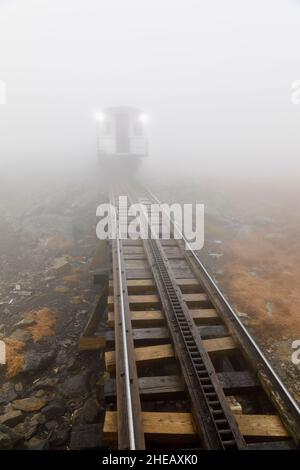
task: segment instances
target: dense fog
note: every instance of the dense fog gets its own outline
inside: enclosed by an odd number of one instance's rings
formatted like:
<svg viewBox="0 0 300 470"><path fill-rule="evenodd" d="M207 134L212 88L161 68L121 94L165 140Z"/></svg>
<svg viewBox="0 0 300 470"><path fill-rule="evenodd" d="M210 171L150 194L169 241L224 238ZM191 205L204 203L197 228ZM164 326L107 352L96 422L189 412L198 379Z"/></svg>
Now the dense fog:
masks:
<svg viewBox="0 0 300 470"><path fill-rule="evenodd" d="M77 0L1 0L0 5L0 80L6 87L6 104L0 104L0 168L3 179L9 174L24 176L28 172L34 178L41 173L72 169L93 165L96 159L96 128L94 118L96 112L108 106L128 105L137 107L149 113L150 155L144 166L144 171L169 167L175 173L183 168L193 174L206 173L222 176L285 176L290 179L299 177L300 126L300 105L292 104L292 85L300 76L299 54L300 34L300 2L279 0L228 1L170 0L90 0L85 2Z"/></svg>

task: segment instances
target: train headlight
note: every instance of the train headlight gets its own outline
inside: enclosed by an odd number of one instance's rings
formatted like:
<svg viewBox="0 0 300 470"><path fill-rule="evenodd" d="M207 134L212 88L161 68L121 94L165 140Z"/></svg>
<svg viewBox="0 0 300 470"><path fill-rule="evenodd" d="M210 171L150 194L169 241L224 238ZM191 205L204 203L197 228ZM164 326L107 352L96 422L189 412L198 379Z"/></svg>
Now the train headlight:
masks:
<svg viewBox="0 0 300 470"><path fill-rule="evenodd" d="M149 121L149 117L146 113L142 113L141 115L140 113L139 120L142 124L147 124Z"/></svg>

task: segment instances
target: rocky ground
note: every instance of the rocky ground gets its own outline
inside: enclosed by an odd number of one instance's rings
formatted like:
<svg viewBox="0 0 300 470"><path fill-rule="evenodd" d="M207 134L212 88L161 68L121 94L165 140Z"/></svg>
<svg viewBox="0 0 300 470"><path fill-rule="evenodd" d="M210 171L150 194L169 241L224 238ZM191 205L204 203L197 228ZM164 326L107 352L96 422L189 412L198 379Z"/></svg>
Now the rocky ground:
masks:
<svg viewBox="0 0 300 470"><path fill-rule="evenodd" d="M0 218L0 338L6 345L6 365L0 366L0 449L54 449L95 447L101 445L101 421L103 417L102 396L102 353L92 352L78 352L78 340L94 304L98 289L92 282L91 262L96 245L95 226L95 209L101 197L101 192L96 184L91 186L74 183L56 191L36 189L29 202L18 204L10 194L1 193Z"/></svg>

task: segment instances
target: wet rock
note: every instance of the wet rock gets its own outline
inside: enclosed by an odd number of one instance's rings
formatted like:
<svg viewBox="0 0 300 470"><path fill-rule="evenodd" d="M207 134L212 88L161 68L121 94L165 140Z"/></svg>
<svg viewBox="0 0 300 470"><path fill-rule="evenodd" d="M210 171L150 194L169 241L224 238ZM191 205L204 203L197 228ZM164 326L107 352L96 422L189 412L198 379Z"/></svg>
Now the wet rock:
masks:
<svg viewBox="0 0 300 470"><path fill-rule="evenodd" d="M21 410L12 410L0 416L0 424L2 424L13 427L15 426L24 420L24 416Z"/></svg>
<svg viewBox="0 0 300 470"><path fill-rule="evenodd" d="M101 426L98 424L84 424L86 425L81 424L74 427L71 434L70 449L86 449L99 448L101 440Z"/></svg>
<svg viewBox="0 0 300 470"><path fill-rule="evenodd" d="M45 425L46 429L50 431L55 429L57 426L57 422L54 420L50 421L49 421L45 423Z"/></svg>
<svg viewBox="0 0 300 470"><path fill-rule="evenodd" d="M52 432L49 442L51 446L52 447L56 447L54 448L61 447L67 443L69 439L70 434L70 430L68 429L56 429Z"/></svg>
<svg viewBox="0 0 300 470"><path fill-rule="evenodd" d="M12 450L13 448L13 443L9 435L6 434L0 431L0 450Z"/></svg>
<svg viewBox="0 0 300 470"><path fill-rule="evenodd" d="M16 392L19 393L21 393L22 392L24 387L23 386L22 382L18 382L14 385L16 386L14 387Z"/></svg>
<svg viewBox="0 0 300 470"><path fill-rule="evenodd" d="M53 290L57 293L65 294L70 292L70 288L63 286L58 286Z"/></svg>
<svg viewBox="0 0 300 470"><path fill-rule="evenodd" d="M77 397L79 396L83 398L87 397L89 390L87 382L87 378L86 374L79 374L72 377L67 380L61 385L58 387L60 393L64 396L70 398Z"/></svg>
<svg viewBox="0 0 300 470"><path fill-rule="evenodd" d="M61 400L57 399L52 401L46 406L42 409L42 413L45 417L47 420L51 420L54 418L64 415L66 408L63 400Z"/></svg>
<svg viewBox="0 0 300 470"><path fill-rule="evenodd" d="M31 397L27 398L18 400L14 400L12 404L14 408L23 411L28 412L37 411L44 407L46 404L46 400L40 398Z"/></svg>
<svg viewBox="0 0 300 470"><path fill-rule="evenodd" d="M8 382L5 382L0 389L0 404L6 404L14 400L17 396L17 394L12 383Z"/></svg>
<svg viewBox="0 0 300 470"><path fill-rule="evenodd" d="M35 323L36 325L36 321L32 319L22 319L22 320L18 322L12 327L12 331L17 330L15 329L20 329L29 327L34 325Z"/></svg>
<svg viewBox="0 0 300 470"><path fill-rule="evenodd" d="M82 409L81 417L82 421L88 424L91 424L96 422L98 417L101 410L101 408L96 400L92 398L89 398L84 404L83 408Z"/></svg>
<svg viewBox="0 0 300 470"><path fill-rule="evenodd" d="M3 424L0 424L0 449L4 449L5 448L8 450L12 448L17 444L23 440L22 436L7 426ZM1 447L4 446L7 445L10 447ZM2 440L2 445L1 443Z"/></svg>
<svg viewBox="0 0 300 470"><path fill-rule="evenodd" d="M57 273L62 273L66 272L67 269L69 264L69 260L67 256L62 256L64 257L55 258L50 266L50 270L52 270Z"/></svg>
<svg viewBox="0 0 300 470"><path fill-rule="evenodd" d="M57 385L59 381L59 379L57 378L44 378L35 383L32 388L34 390L44 389L47 390L53 390Z"/></svg>
<svg viewBox="0 0 300 470"><path fill-rule="evenodd" d="M45 390L41 389L40 389L35 393L35 397L40 398L46 395L46 394Z"/></svg>
<svg viewBox="0 0 300 470"><path fill-rule="evenodd" d="M39 425L39 424L36 420L32 420L28 416L23 423L21 423L14 427L14 432L15 430L18 434L22 435L25 441L31 439L29 438L33 437L36 432Z"/></svg>
<svg viewBox="0 0 300 470"><path fill-rule="evenodd" d="M75 359L74 355L70 355L67 351L61 349L57 355L56 360L57 365L62 366L63 366L68 369L72 368L76 361L76 357Z"/></svg>
<svg viewBox="0 0 300 470"><path fill-rule="evenodd" d="M19 328L14 331L13 332L9 337L9 339L20 341L25 343L31 340L32 336L30 332Z"/></svg>
<svg viewBox="0 0 300 470"><path fill-rule="evenodd" d="M35 372L47 368L55 358L55 352L51 351L47 353L41 353L34 351L36 352L28 353L25 359L25 364L23 368L23 372Z"/></svg>
<svg viewBox="0 0 300 470"><path fill-rule="evenodd" d="M26 449L29 450L45 450L49 449L48 439L41 439L34 437L32 437L25 445Z"/></svg>
<svg viewBox="0 0 300 470"><path fill-rule="evenodd" d="M40 425L45 423L45 418L43 414L41 413L37 413L31 417L30 420L30 425Z"/></svg>

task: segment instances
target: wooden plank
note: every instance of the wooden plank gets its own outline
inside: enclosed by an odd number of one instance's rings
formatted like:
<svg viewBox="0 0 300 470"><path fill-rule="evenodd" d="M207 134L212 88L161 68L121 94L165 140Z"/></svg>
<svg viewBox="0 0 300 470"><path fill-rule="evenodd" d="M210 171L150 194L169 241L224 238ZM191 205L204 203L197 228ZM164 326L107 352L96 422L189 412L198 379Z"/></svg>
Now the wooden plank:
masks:
<svg viewBox="0 0 300 470"><path fill-rule="evenodd" d="M135 348L135 356L137 364L141 365L145 365L152 364L158 361L167 360L174 358L174 352L173 348L171 344L162 344L164 345L146 346L148 347ZM223 338L219 338L215 339L203 340L203 344L208 352L218 353L222 353L230 351L236 348L235 344L231 337L227 337ZM114 371L115 367L115 351L107 351L105 354L105 361L107 370L110 372Z"/></svg>
<svg viewBox="0 0 300 470"><path fill-rule="evenodd" d="M207 339L220 337L224 337L229 334L227 328L223 325L208 325L204 326L199 326L198 329L200 333L202 339Z"/></svg>
<svg viewBox="0 0 300 470"><path fill-rule="evenodd" d="M133 338L136 344L139 343L146 343L150 341L157 344L159 342L165 342L169 337L169 330L165 327L160 327L154 328L148 327L150 328L137 328L133 329ZM198 327L200 331L200 334L203 339L208 339L211 337L225 337L228 332L223 325L214 325L212 326L204 326ZM110 345L114 342L115 335L113 330L106 331L106 336L107 344Z"/></svg>
<svg viewBox="0 0 300 470"><path fill-rule="evenodd" d="M149 294L147 295L129 295L129 303L132 309L136 309L155 308L159 308L160 304L160 300L158 296L155 294ZM113 296L109 296L108 299L108 308L111 312L113 308Z"/></svg>
<svg viewBox="0 0 300 470"><path fill-rule="evenodd" d="M167 398L171 395L180 396L184 391L184 385L182 379L178 376L156 376L152 377L139 377L139 384L140 394L143 399L155 399L153 398L162 399L165 394ZM255 378L247 371L240 371L238 372L229 372L218 373L217 376L220 381L224 391L228 395L235 393L238 394L244 393L259 385ZM115 379L111 378L105 381L105 394L110 400L114 398L116 394L115 383Z"/></svg>
<svg viewBox="0 0 300 470"><path fill-rule="evenodd" d="M217 374L219 380L225 392L229 394L234 394L247 393L250 389L253 393L253 388L260 386L256 378L248 371L234 371L232 372L223 372Z"/></svg>
<svg viewBox="0 0 300 470"><path fill-rule="evenodd" d="M135 356L137 365L143 366L147 365L152 364L158 361L168 361L174 358L174 354L173 347L169 344L150 346L140 348L135 348ZM115 351L107 351L105 354L105 360L106 368L108 372L114 372L115 368Z"/></svg>
<svg viewBox="0 0 300 470"><path fill-rule="evenodd" d="M151 310L147 311L141 311L131 312L132 324L135 327L145 327L149 326L154 327L163 325L165 322L163 313L159 310ZM114 316L113 312L108 312L108 326L114 328Z"/></svg>
<svg viewBox="0 0 300 470"><path fill-rule="evenodd" d="M270 451L277 450L296 450L296 446L292 439L285 439L287 440L282 440L278 441L278 440L271 442L272 441L266 442L260 442L247 444L246 449L247 450L272 450Z"/></svg>
<svg viewBox="0 0 300 470"><path fill-rule="evenodd" d="M236 416L239 428L241 432L244 436L281 437L288 437L288 434L282 423L280 419L277 415L248 415L242 414Z"/></svg>
<svg viewBox="0 0 300 470"><path fill-rule="evenodd" d="M142 279L151 278L151 272L149 266L147 265L146 267L138 269L130 268L126 268L126 274L127 280L130 279Z"/></svg>
<svg viewBox="0 0 300 470"><path fill-rule="evenodd" d="M146 310L142 311L131 311L132 318L132 322L133 326L138 327L151 327L160 326L165 323L164 316L161 310ZM218 323L220 319L214 309L200 309L196 310L190 310L191 315L197 325L202 325ZM108 326L113 328L114 324L114 316L112 312L108 312Z"/></svg>
<svg viewBox="0 0 300 470"><path fill-rule="evenodd" d="M127 261L141 260L145 260L145 254L143 253L138 253L136 254L130 253L123 255L123 259Z"/></svg>
<svg viewBox="0 0 300 470"><path fill-rule="evenodd" d="M183 382L179 376L157 376L153 377L143 377L139 378L139 384L140 394L143 400L150 399L152 400L157 399L172 398L173 399L182 395L184 391L184 386ZM106 399L111 400L115 400L116 396L116 392L115 379L109 379L105 381L104 388L104 392Z"/></svg>
<svg viewBox="0 0 300 470"><path fill-rule="evenodd" d="M147 303L158 302L160 297L156 294L143 294L141 295L130 295L129 298L130 303L135 304L137 304L141 302L143 303ZM182 295L184 299L187 303L198 302L206 301L207 299L207 295L203 293L186 293ZM114 303L113 302L113 296L109 296L108 299L108 304Z"/></svg>
<svg viewBox="0 0 300 470"><path fill-rule="evenodd" d="M81 336L79 340L79 346L78 346L80 351L87 350L96 350L103 349L106 345L106 338L105 336L101 337L102 336L97 337L89 336L91 337L85 336Z"/></svg>
<svg viewBox="0 0 300 470"><path fill-rule="evenodd" d="M202 325L219 323L220 319L215 309L209 308L207 309L190 309L189 312L196 324L197 325Z"/></svg>
<svg viewBox="0 0 300 470"><path fill-rule="evenodd" d="M160 305L160 300L158 295L154 294L148 294L144 295L129 295L129 302L131 306L135 306L141 308L148 307L148 308L152 307L154 308ZM203 303L207 303L208 301L207 295L203 293L187 293L182 295L183 297L189 307L201 305ZM110 310L113 306L113 296L108 296L108 306Z"/></svg>
<svg viewBox="0 0 300 470"><path fill-rule="evenodd" d="M208 353L221 353L225 352L225 353L236 349L237 347L232 337L228 336L228 337L217 338L204 340L203 341L205 348Z"/></svg>
<svg viewBox="0 0 300 470"><path fill-rule="evenodd" d="M143 425L145 434L152 435L185 435L194 436L196 433L191 413L154 412L142 412ZM281 421L277 415L247 415L241 414L235 416L240 432L246 437L288 437L288 434ZM113 411L106 411L103 432L106 437L116 438L117 428L117 413Z"/></svg>
<svg viewBox="0 0 300 470"><path fill-rule="evenodd" d="M145 344L150 342L153 344L161 344L169 341L169 333L166 327L162 327L160 328L137 328L132 330L133 336L134 341L136 345L141 344ZM106 340L108 345L112 345L115 340L115 335L113 330L106 331Z"/></svg>
<svg viewBox="0 0 300 470"><path fill-rule="evenodd" d="M188 308L196 308L202 306L208 307L210 306L210 302L208 299L207 295L204 293L183 293L183 298L187 304Z"/></svg>
<svg viewBox="0 0 300 470"><path fill-rule="evenodd" d="M147 279L129 279L127 282L127 287L130 294L143 293L150 291L152 292L155 288L155 284L153 279L149 278ZM193 278L191 279L177 279L177 283L183 292L188 293L188 292L195 293L195 289L200 288L199 282ZM110 289L111 295L113 291L113 283L111 280L109 285Z"/></svg>

